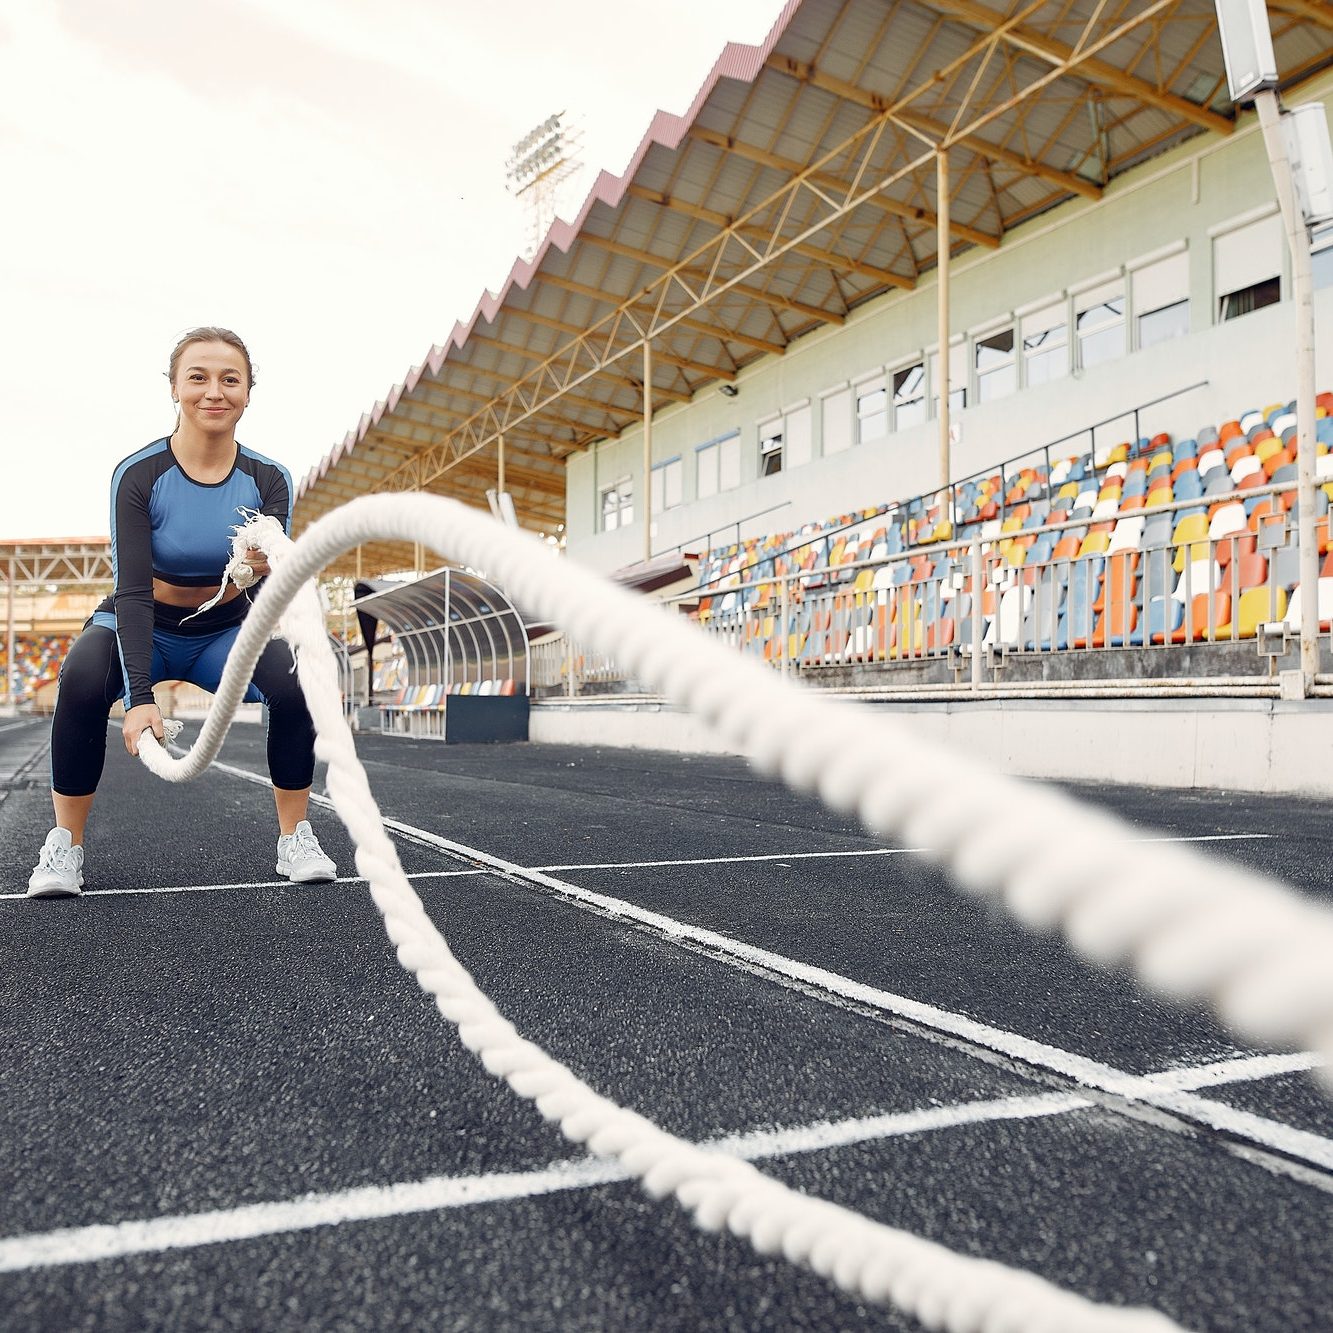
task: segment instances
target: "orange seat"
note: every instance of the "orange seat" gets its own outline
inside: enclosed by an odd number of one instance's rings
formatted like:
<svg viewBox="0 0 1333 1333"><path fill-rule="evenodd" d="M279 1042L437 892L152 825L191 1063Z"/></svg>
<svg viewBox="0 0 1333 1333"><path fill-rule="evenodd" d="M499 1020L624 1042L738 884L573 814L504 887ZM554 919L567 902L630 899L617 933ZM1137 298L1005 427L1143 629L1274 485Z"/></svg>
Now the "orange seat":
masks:
<svg viewBox="0 0 1333 1333"><path fill-rule="evenodd" d="M1061 538L1052 551L1051 556L1051 561L1064 560L1069 560L1077 557L1079 553L1080 539L1072 535Z"/></svg>
<svg viewBox="0 0 1333 1333"><path fill-rule="evenodd" d="M1268 456L1263 462L1263 471L1266 478L1271 479L1276 470L1293 462L1294 460L1290 452L1284 448Z"/></svg>
<svg viewBox="0 0 1333 1333"><path fill-rule="evenodd" d="M1267 579L1268 561L1264 556L1255 553L1237 557L1228 572L1227 582L1229 587L1238 588L1242 590L1263 585Z"/></svg>
<svg viewBox="0 0 1333 1333"><path fill-rule="evenodd" d="M1093 630L1092 643L1093 647L1106 647L1108 642L1108 633L1112 640L1118 640L1117 647L1124 642L1137 625L1138 614L1136 605L1130 600L1113 601L1108 609L1099 616Z"/></svg>
<svg viewBox="0 0 1333 1333"><path fill-rule="evenodd" d="M1208 593L1197 593L1192 599L1191 610L1186 623L1172 633L1171 641L1175 643L1206 640L1217 637L1217 627L1227 623L1230 619L1231 597L1226 591L1218 590L1212 595L1211 608L1212 633L1209 632L1210 600ZM1154 642L1161 642L1161 635L1153 635Z"/></svg>

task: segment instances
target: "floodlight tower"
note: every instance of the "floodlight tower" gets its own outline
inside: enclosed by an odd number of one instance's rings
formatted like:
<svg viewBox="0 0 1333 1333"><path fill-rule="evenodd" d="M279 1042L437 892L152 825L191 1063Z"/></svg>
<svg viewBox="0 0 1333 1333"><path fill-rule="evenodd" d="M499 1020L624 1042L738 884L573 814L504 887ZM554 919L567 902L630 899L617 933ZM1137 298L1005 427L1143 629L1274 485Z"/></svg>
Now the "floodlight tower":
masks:
<svg viewBox="0 0 1333 1333"><path fill-rule="evenodd" d="M1300 696L1310 695L1318 665L1318 555L1315 534L1315 387L1314 332L1310 246L1312 228L1333 219L1333 156L1323 104L1308 104L1291 113L1282 109L1278 97L1278 73L1264 0L1215 0L1231 99L1237 106L1252 100L1259 116L1292 258L1297 341L1297 406L1300 576L1301 598L1300 653Z"/></svg>
<svg viewBox="0 0 1333 1333"><path fill-rule="evenodd" d="M568 112L563 111L549 116L515 143L505 163L507 188L525 208L525 258L532 258L555 217L566 188L582 171L581 146L583 133L571 120Z"/></svg>

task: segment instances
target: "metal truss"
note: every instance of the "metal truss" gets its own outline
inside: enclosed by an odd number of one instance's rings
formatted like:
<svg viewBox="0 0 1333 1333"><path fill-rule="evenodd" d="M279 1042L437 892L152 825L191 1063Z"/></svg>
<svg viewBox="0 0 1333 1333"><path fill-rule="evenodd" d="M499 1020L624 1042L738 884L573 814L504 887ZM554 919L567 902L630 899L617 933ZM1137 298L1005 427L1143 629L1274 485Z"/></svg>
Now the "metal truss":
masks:
<svg viewBox="0 0 1333 1333"><path fill-rule="evenodd" d="M633 257L663 270L660 276L589 328L582 331L433 444L389 473L380 484L386 490L419 489L558 403L560 399L672 331L696 328L704 308L726 293L742 289L783 255L803 254L910 289L916 279L872 268L861 257L826 250L829 234L861 206L879 201L887 189L932 166L937 153L956 146L1027 169L1072 192L1099 196L1100 190L1084 178L1055 172L978 136L981 130L1049 84L1077 70L1091 84L1111 83L1115 90L1220 132L1230 132L1231 122L1126 75L1098 58L1100 53L1180 1L1155 0L1093 40L1090 21L1074 47L1037 37L1021 26L1041 5L1031 5L997 25L994 12L962 0L946 0L946 9L969 23L986 20L990 29L956 59L887 105L860 89L828 88L829 81L810 67L790 63L789 76L851 96L872 112L864 126L677 263L637 250ZM1021 83L1011 62L1007 68L1010 97L968 114L984 70L1000 47L1019 47L1028 58ZM920 110L939 99L941 88L971 72L971 79L947 123ZM723 368L698 366L711 377L729 377ZM617 248L604 238L588 237L594 243Z"/></svg>
<svg viewBox="0 0 1333 1333"><path fill-rule="evenodd" d="M70 543L20 542L0 544L0 572L11 591L21 587L96 587L110 585L113 581L110 547L106 542Z"/></svg>

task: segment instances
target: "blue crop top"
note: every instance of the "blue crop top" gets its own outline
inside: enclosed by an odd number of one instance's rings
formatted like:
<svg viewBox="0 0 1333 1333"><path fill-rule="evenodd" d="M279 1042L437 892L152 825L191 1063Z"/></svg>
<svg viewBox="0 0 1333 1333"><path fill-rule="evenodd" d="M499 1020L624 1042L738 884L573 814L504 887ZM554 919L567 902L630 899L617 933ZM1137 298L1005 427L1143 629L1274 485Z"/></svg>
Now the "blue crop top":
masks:
<svg viewBox="0 0 1333 1333"><path fill-rule="evenodd" d="M220 483L195 482L181 468L164 437L120 462L111 482L111 545L117 630L130 707L152 702L153 578L178 586L218 586L230 557L232 530L243 521L242 509L274 516L290 531L293 490L289 473L280 465L240 445L232 471Z"/></svg>

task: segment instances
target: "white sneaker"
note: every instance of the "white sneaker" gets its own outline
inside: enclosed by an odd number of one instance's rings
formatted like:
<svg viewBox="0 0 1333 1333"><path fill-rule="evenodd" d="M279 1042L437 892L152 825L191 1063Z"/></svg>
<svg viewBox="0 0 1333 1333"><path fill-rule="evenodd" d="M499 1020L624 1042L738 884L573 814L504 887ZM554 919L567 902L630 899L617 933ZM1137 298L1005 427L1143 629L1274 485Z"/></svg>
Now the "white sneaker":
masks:
<svg viewBox="0 0 1333 1333"><path fill-rule="evenodd" d="M302 820L292 834L280 836L277 845L278 859L275 871L296 883L326 882L336 879L336 866L323 851L308 821Z"/></svg>
<svg viewBox="0 0 1333 1333"><path fill-rule="evenodd" d="M58 826L50 831L42 848L37 865L29 877L27 897L60 897L81 895L83 882L83 846L72 846L71 832Z"/></svg>

